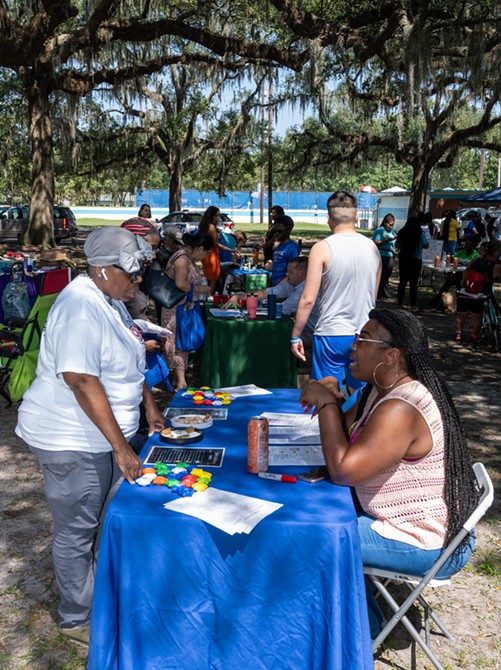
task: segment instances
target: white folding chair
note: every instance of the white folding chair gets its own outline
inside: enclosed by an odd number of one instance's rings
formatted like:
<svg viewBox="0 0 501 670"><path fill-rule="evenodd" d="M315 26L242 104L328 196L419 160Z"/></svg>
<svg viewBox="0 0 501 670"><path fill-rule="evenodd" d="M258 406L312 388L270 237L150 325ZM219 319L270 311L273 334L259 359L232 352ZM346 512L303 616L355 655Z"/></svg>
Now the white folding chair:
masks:
<svg viewBox="0 0 501 670"><path fill-rule="evenodd" d="M477 462L473 465L480 497L477 507L464 524L460 531L432 567L424 576L420 575L404 574L387 570L364 566L364 574L371 580L378 592L386 601L395 613L372 643L373 654L379 646L399 622L404 625L412 637L421 647L437 670L444 670L442 666L430 648L430 634L429 619L431 618L445 636L450 639L453 637L425 599L422 593L427 586L434 588L450 584L450 579L434 579L435 576L461 543L470 533L491 505L494 497L492 482L483 464ZM425 640L421 637L416 629L406 616L409 609L417 600L424 608ZM411 592L403 604L399 605L386 587L393 582L405 584Z"/></svg>

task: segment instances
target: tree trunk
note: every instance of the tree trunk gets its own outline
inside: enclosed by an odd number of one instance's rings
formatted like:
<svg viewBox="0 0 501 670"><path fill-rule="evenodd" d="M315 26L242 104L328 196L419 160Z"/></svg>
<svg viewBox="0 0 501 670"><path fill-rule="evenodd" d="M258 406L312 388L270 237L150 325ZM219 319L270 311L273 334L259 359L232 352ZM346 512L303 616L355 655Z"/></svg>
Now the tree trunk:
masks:
<svg viewBox="0 0 501 670"><path fill-rule="evenodd" d="M409 203L408 216L416 216L421 212L425 212L426 199L428 188L430 169L425 160L419 157L412 162L413 172L413 176L412 189Z"/></svg>
<svg viewBox="0 0 501 670"><path fill-rule="evenodd" d="M182 163L175 159L172 163L172 167L169 180L169 212L181 210L182 198Z"/></svg>
<svg viewBox="0 0 501 670"><path fill-rule="evenodd" d="M47 248L55 246L53 219L53 212L55 185L54 176L54 161L52 127L49 105L49 93L42 80L36 80L27 87L32 161L32 190L30 208L30 221L26 237L29 243Z"/></svg>

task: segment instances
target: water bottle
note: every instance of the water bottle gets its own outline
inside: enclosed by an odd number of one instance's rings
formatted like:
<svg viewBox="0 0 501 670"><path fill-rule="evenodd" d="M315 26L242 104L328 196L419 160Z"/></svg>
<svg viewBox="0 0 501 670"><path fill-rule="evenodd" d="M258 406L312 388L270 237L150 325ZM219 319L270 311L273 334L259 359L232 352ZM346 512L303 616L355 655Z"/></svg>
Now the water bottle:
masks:
<svg viewBox="0 0 501 670"><path fill-rule="evenodd" d="M206 301L207 297L207 293L205 292L201 292L195 297L194 295L194 299L197 300L202 301ZM200 284L202 286L207 286L208 282L206 278L204 276Z"/></svg>

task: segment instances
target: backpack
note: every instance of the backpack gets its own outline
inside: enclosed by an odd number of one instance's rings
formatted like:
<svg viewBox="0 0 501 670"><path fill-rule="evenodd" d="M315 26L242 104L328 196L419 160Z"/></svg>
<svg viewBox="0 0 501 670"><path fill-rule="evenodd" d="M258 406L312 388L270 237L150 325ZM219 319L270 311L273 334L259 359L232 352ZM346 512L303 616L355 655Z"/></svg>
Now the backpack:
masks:
<svg viewBox="0 0 501 670"><path fill-rule="evenodd" d="M1 300L4 317L4 321L7 323L26 319L30 312L30 306L28 285L22 268L22 264L15 263L12 268L12 281L5 287Z"/></svg>
<svg viewBox="0 0 501 670"><path fill-rule="evenodd" d="M485 263L477 264L474 261L465 271L462 284L465 291L470 294L478 294L482 293L489 278L489 267L485 268Z"/></svg>

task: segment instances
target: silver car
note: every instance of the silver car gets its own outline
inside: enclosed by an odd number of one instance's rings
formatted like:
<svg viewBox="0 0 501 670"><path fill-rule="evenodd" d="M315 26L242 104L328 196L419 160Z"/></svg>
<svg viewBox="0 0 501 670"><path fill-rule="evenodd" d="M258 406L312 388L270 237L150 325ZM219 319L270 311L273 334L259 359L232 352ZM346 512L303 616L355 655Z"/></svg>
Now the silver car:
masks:
<svg viewBox="0 0 501 670"><path fill-rule="evenodd" d="M170 213L158 221L159 224L164 225L174 225L179 228L182 232L193 232L198 229L198 226L203 213L203 211L190 210L174 211ZM234 223L228 215L221 213L217 228L222 232L233 232L234 228Z"/></svg>
<svg viewBox="0 0 501 670"><path fill-rule="evenodd" d="M28 205L4 205L0 207L0 239L5 239L21 241L29 225L30 211ZM76 224L76 219L74 214L70 208L65 206L55 205L53 209L54 233L57 244L63 239L76 235L78 231Z"/></svg>

